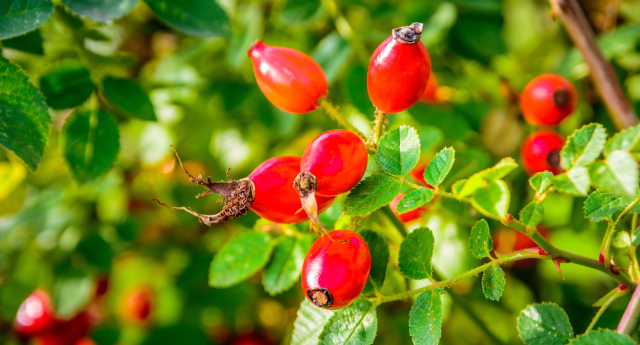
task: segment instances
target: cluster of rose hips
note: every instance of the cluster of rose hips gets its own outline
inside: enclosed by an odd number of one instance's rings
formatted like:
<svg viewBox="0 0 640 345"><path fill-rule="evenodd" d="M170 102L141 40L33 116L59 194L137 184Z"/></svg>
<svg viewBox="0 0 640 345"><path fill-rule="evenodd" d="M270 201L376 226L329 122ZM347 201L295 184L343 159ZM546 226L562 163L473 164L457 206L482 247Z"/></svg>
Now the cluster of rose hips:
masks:
<svg viewBox="0 0 640 345"><path fill-rule="evenodd" d="M105 296L108 290L109 283L107 278L102 278L97 281L94 297L87 307L69 319L59 317L48 293L40 289L36 290L24 300L18 310L14 324L14 328L19 337L25 339L33 338L35 345L95 345L95 342L87 336L91 328L102 321ZM152 295L149 289L145 287L133 287L126 296L122 298L120 312L122 319L129 323L138 325L146 323L151 313L152 303Z"/></svg>
<svg viewBox="0 0 640 345"><path fill-rule="evenodd" d="M320 308L337 309L347 306L359 296L367 282L371 264L370 251L361 236L349 230L336 230L328 233L318 219L318 214L328 208L338 195L348 192L364 177L368 162L368 146L375 148L376 141L365 143L361 137L347 130L331 130L321 134L308 145L302 156L284 156L271 158L261 164L246 178L236 181L216 182L193 176L181 165L191 181L209 189L198 197L215 193L225 197L225 204L221 212L215 215L203 215L184 207L173 207L157 201L167 207L184 210L198 217L202 223L209 225L229 220L245 214L251 209L261 217L277 223L297 223L310 219L312 227L323 234L313 245L304 260L302 272L302 289L309 300ZM368 70L367 85L370 98L378 113L395 113L406 110L421 99L431 102L436 102L437 81L433 80L428 88L431 71L430 56L421 41L422 23L413 23L412 25L394 29L391 36L379 45L372 57ZM324 102L328 91L327 79L320 65L306 54L290 48L269 46L258 40L248 50L258 85L268 100L278 108L290 113L301 114L315 110Z"/></svg>
<svg viewBox="0 0 640 345"><path fill-rule="evenodd" d="M563 77L555 74L544 74L533 79L525 88L520 97L520 105L524 118L532 125L545 127L557 126L575 110L577 103L577 93L573 85ZM544 128L530 134L524 141L521 147L521 158L524 169L531 175L544 171L549 171L557 175L563 171L560 165L560 152L566 140L558 133L548 128Z"/></svg>

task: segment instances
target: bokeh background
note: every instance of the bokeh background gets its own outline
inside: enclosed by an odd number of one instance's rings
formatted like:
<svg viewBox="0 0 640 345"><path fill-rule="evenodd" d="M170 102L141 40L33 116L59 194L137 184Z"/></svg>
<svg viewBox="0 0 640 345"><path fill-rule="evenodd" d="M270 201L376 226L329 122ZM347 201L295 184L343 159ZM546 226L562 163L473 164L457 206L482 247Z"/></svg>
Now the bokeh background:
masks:
<svg viewBox="0 0 640 345"><path fill-rule="evenodd" d="M150 199L157 198L171 204L188 206L207 214L221 210L215 196L193 199L201 190L184 176L171 149L173 142L189 171L222 180L228 167L233 178L243 178L265 159L279 155L300 155L315 135L338 126L320 110L301 116L285 113L270 105L257 86L246 50L258 38L270 45L291 47L311 55L324 69L330 84L328 97L363 132L370 133L374 110L366 91L366 71L372 52L396 28L419 20L425 24L422 40L431 55L433 72L439 80L439 104L418 104L407 111L390 116L390 128L407 124L418 128L425 162L444 146L454 146L457 160L443 188L510 155L518 159L519 144L532 127L525 124L506 90L521 90L532 77L554 71L573 80L581 97L577 111L558 128L565 136L588 121L602 123L612 135L615 130L589 79L587 67L558 22L551 17L549 4L542 0L319 0L218 0L230 20L231 37L200 38L181 33L160 21L142 0L125 16L106 25L79 17L81 41L56 14L35 32L2 42L2 55L22 67L35 84L59 60L90 56L91 75L127 78L136 82L150 98L157 120L147 121L112 113L118 125L120 148L114 166L104 174L83 182L76 181L58 146L65 119L75 110L50 111L53 120L45 153L36 173L29 173L21 161L4 149L0 150L0 343L15 345L21 342L11 330L19 304L37 287L49 290L60 313L68 316L85 307L93 297L96 281L107 276L110 288L100 308L103 321L92 330L91 337L97 344L288 344L298 308L304 297L298 285L274 297L263 291L260 273L235 287L220 289L208 287L207 276L212 257L229 239L252 229L277 233L284 228L259 219L255 214L208 228L187 213L161 208ZM578 266L563 265L564 281L550 261L507 267L507 287L499 303L484 299L478 277L456 284L445 298L442 344L519 344L515 318L528 303L553 300L566 310L577 334L585 330L596 310L590 306L616 284L604 274ZM580 0L583 7L632 104L640 102L640 0ZM481 264L467 250L469 230L479 217L462 205L446 202L435 204L424 218L408 227L428 225L436 235L435 268L446 278ZM596 258L605 227L583 218L583 198L553 195L546 200L544 226L555 246ZM411 344L408 327L410 300L380 305L376 344ZM154 292L151 320L144 325L128 322L118 310L128 291L142 284ZM510 213L515 214L532 198L525 173L520 168L507 178L512 192ZM607 311L597 326L615 328L629 297L623 297ZM387 292L407 289L409 283L392 267L387 275ZM384 233L391 225L385 216L374 215L363 226ZM335 224L341 213L341 198L321 218L325 225ZM292 231L308 232L308 223L286 226ZM616 262L625 263L625 252L617 251ZM493 232L499 231L500 224L490 223ZM513 237L501 239L505 249ZM390 241L395 254L399 247Z"/></svg>

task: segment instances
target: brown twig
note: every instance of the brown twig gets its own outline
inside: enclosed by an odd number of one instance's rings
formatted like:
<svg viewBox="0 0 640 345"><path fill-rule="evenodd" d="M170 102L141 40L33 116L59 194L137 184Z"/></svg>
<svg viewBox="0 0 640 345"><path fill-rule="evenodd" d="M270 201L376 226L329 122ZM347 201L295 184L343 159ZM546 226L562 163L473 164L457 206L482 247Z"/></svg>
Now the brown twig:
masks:
<svg viewBox="0 0 640 345"><path fill-rule="evenodd" d="M563 21L567 31L576 46L580 51L589 68L596 87L600 94L607 108L614 123L619 130L639 124L638 119L634 110L630 105L625 95L612 67L607 61L603 55L597 44L596 38L583 12L575 0L549 0L553 10L553 14L560 17Z"/></svg>

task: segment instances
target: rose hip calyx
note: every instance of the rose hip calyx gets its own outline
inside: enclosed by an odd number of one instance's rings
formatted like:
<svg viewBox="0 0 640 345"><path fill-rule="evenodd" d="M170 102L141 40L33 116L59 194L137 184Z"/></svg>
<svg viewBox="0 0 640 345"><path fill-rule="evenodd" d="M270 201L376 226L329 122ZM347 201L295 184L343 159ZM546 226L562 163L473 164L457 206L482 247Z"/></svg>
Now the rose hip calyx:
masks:
<svg viewBox="0 0 640 345"><path fill-rule="evenodd" d="M306 291L307 295L314 304L318 307L322 308L326 308L330 307L333 303L333 298L329 290L324 288L319 288L317 289L311 289Z"/></svg>
<svg viewBox="0 0 640 345"><path fill-rule="evenodd" d="M423 27L423 23L415 22L409 26L405 26L398 28L392 30L392 33L395 40L401 43L410 45L414 44L420 40L421 35Z"/></svg>
<svg viewBox="0 0 640 345"><path fill-rule="evenodd" d="M229 175L229 169L227 172L228 181L213 182L209 176L206 182L204 181L201 174L196 178L187 171L182 162L177 152L174 147L174 151L181 167L192 183L196 183L204 187L209 190L197 195L196 198L200 198L212 194L217 194L223 196L225 203L222 210L218 214L212 215L206 215L200 214L189 208L171 206L153 198L160 205L173 209L181 209L199 218L200 222L209 226L237 218L248 213L255 198L255 186L252 180L248 178L244 178L239 180L232 180Z"/></svg>

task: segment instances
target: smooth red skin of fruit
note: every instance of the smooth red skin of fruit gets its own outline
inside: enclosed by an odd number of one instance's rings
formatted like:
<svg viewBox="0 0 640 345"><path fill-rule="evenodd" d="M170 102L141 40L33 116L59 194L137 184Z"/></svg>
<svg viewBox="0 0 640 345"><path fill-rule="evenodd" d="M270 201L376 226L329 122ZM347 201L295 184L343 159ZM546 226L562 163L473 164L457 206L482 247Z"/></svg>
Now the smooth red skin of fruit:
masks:
<svg viewBox="0 0 640 345"><path fill-rule="evenodd" d="M497 231L493 236L494 248L503 255L512 252L532 248L536 248L540 249L536 243L527 236L517 231L510 229L504 228ZM522 267L534 264L539 260L533 259L526 259L513 262L513 267ZM539 226L537 228L540 234L547 240L549 236L549 230Z"/></svg>
<svg viewBox="0 0 640 345"><path fill-rule="evenodd" d="M406 223L410 223L416 220L421 218L423 214L427 212L428 208L421 206L414 210L399 214L397 211L397 206L401 200L405 195L401 193L393 199L394 200L390 203L390 207L394 214L399 218L401 222Z"/></svg>
<svg viewBox="0 0 640 345"><path fill-rule="evenodd" d="M332 130L323 133L314 139L306 148L301 160L300 171L307 171L313 174L317 180L316 194L323 196L335 196L349 191L361 180L365 173L368 161L368 153L364 142L355 134L346 130Z"/></svg>
<svg viewBox="0 0 640 345"><path fill-rule="evenodd" d="M437 96L437 90L439 86L438 81L436 77L432 72L429 79L425 90L420 99L421 102L428 103L439 103L439 100Z"/></svg>
<svg viewBox="0 0 640 345"><path fill-rule="evenodd" d="M255 199L250 208L261 217L274 222L283 224L298 223L309 219L306 213L302 208L302 204L299 195L293 187L293 182L299 173L302 156L279 156L267 160L257 167L248 177L254 182L255 188ZM318 207L318 213L320 213L328 208L336 197L328 197L316 196L316 200Z"/></svg>
<svg viewBox="0 0 640 345"><path fill-rule="evenodd" d="M318 107L318 100L326 95L328 91L328 83L324 72L318 63L309 56L299 51L284 47L272 47L258 40L249 50L248 54L252 61L257 82L263 93L271 103L282 110L292 113L301 114L312 111Z"/></svg>
<svg viewBox="0 0 640 345"><path fill-rule="evenodd" d="M565 139L559 134L553 131L547 130L540 130L529 135L524 141L521 147L520 153L523 166L526 172L531 175L544 171L551 171L554 175L557 174L562 173L562 168L551 166L547 159L549 153L553 151L560 151L564 145Z"/></svg>
<svg viewBox="0 0 640 345"><path fill-rule="evenodd" d="M390 36L378 46L371 59L368 70L367 85L369 97L376 108L386 113L397 113L408 109L420 99L426 88L431 72L431 64L429 54L421 41L411 45L400 43Z"/></svg>
<svg viewBox="0 0 640 345"><path fill-rule="evenodd" d="M537 77L530 81L521 94L520 101L520 105L525 119L531 124L539 126L554 126L559 124L575 110L577 102L577 93L575 88L568 80L561 76L553 74L545 74ZM553 95L556 90L566 90L569 94L569 102L564 106L559 106L554 103Z"/></svg>
<svg viewBox="0 0 640 345"><path fill-rule="evenodd" d="M354 232L346 230L335 230L328 233L335 241L349 241L345 243L332 242L326 234L316 240L309 250L304 261L302 271L302 289L307 299L313 303L307 294L308 290L327 288L333 297L333 304L327 308L333 310L343 308L352 303L363 291L369 276L371 265L371 256L367 245L361 236Z"/></svg>
<svg viewBox="0 0 640 345"><path fill-rule="evenodd" d="M71 319L45 332L36 336L34 343L36 345L76 345L77 342L82 339L88 334L90 327L90 318L85 312L81 312Z"/></svg>
<svg viewBox="0 0 640 345"><path fill-rule="evenodd" d="M62 321L58 319L55 312L49 295L45 292L41 290L35 290L21 305L18 311L14 325L15 330L19 333L25 335L34 335L60 325Z"/></svg>

